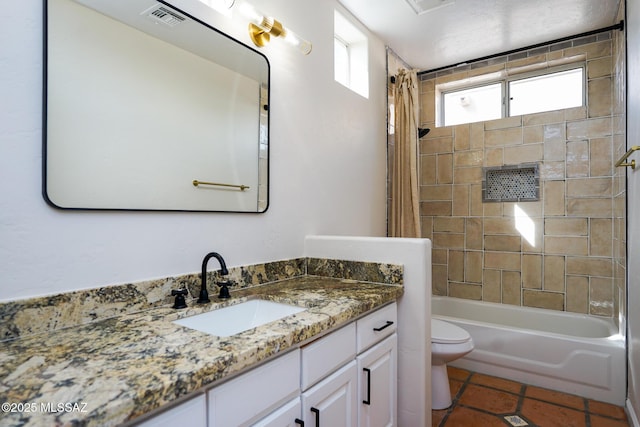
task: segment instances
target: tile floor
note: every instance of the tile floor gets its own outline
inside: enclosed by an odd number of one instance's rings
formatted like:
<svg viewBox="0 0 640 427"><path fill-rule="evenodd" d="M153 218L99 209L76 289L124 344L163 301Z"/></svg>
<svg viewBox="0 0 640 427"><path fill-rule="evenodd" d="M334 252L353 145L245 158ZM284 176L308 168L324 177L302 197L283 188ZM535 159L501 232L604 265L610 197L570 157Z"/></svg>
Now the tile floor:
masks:
<svg viewBox="0 0 640 427"><path fill-rule="evenodd" d="M510 427L515 426L544 427L629 427L623 408L609 404L499 378L450 367L448 369L453 404L449 409L432 411L432 427Z"/></svg>

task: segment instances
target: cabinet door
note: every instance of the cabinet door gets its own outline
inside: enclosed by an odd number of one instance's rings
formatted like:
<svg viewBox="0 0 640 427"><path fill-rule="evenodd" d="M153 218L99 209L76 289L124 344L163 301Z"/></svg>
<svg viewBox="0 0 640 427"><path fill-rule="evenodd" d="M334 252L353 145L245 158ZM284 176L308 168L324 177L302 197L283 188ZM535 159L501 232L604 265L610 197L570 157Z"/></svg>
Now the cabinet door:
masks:
<svg viewBox="0 0 640 427"><path fill-rule="evenodd" d="M349 363L319 383L302 394L303 419L306 427L357 427L357 373L356 360Z"/></svg>
<svg viewBox="0 0 640 427"><path fill-rule="evenodd" d="M357 361L359 379L358 390L359 416L359 427L389 427L397 425L397 333L389 337L366 352L358 356Z"/></svg>
<svg viewBox="0 0 640 427"><path fill-rule="evenodd" d="M205 394L201 395L191 399L148 419L137 425L137 427L181 427L186 426L201 427L205 427L207 422L207 415Z"/></svg>
<svg viewBox="0 0 640 427"><path fill-rule="evenodd" d="M301 427L301 402L300 397L297 397L281 407L266 417L251 426L252 427Z"/></svg>

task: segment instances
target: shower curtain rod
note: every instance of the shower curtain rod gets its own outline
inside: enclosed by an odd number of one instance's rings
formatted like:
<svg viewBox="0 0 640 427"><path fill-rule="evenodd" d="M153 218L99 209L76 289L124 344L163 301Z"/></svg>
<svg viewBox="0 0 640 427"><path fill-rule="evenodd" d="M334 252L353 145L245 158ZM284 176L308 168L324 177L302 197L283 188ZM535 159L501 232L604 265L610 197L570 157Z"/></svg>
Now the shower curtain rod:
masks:
<svg viewBox="0 0 640 427"><path fill-rule="evenodd" d="M586 32L571 36L561 38L520 48L478 58L450 65L423 71L417 73L418 76L447 69L469 64L476 62L512 54L549 45L578 38L613 30L624 30L624 20L622 20L617 24L603 28Z"/></svg>

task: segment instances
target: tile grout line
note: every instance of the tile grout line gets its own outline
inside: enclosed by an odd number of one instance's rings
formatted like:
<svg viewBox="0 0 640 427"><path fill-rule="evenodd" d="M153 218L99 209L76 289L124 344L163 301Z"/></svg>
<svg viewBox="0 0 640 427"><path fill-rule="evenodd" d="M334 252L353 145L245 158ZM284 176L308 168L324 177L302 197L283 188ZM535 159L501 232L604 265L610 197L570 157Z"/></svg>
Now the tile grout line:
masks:
<svg viewBox="0 0 640 427"><path fill-rule="evenodd" d="M498 386L473 382L476 372L468 371L469 372L456 394L452 399L452 404L449 408L445 408L446 412L437 427L444 427L452 414L456 408L465 408L477 411L498 418L508 426L514 425L506 418L514 415L518 417L523 421L527 423L528 427L536 427L537 425L521 414L526 400L530 400L552 405L556 407L575 411L584 415L585 427L592 427L592 416L596 416L600 418L617 422L625 422L626 418L618 418L614 415L596 412L592 413L589 404L589 399L582 397L568 394L571 396L579 397L582 403L582 409L562 403L538 397L527 396L529 384L519 382L520 388L519 392L514 392L510 390L506 390ZM512 395L518 397L515 412L512 414L496 414L483 408L479 408L463 404L459 401L470 384L480 387ZM554 391L549 388L544 390Z"/></svg>
<svg viewBox="0 0 640 427"><path fill-rule="evenodd" d="M591 427L591 418L590 414L589 409L588 399L584 398L583 399L583 404L585 415L585 426L587 427Z"/></svg>
<svg viewBox="0 0 640 427"><path fill-rule="evenodd" d="M459 402L459 399L462 395L466 389L469 384L479 387L487 388L493 390L513 395L515 394L508 391L493 387L489 387L482 384L474 383L471 381L476 372L470 372L470 374L464 382L457 394L455 400L445 418L442 420L445 421L453 410L458 407L471 409L471 410L482 413L501 420L507 426L513 426L503 416L494 413L484 408L480 408L472 406L468 406ZM532 424L528 424L528 427L537 427ZM445 425L444 423L439 426L444 427Z"/></svg>
<svg viewBox="0 0 640 427"><path fill-rule="evenodd" d="M522 411L523 407L526 397L527 384L520 383L520 391L518 395L518 402L516 408L515 414L520 418L526 422L528 426L532 427L536 427L536 425L523 415Z"/></svg>
<svg viewBox="0 0 640 427"><path fill-rule="evenodd" d="M441 421L438 427L444 427L449 417L453 411L458 405L459 398L461 397L466 387L470 382L471 377L474 375L474 372L469 372L469 374L463 382L455 397L452 399L452 403L450 407L446 409L447 412Z"/></svg>

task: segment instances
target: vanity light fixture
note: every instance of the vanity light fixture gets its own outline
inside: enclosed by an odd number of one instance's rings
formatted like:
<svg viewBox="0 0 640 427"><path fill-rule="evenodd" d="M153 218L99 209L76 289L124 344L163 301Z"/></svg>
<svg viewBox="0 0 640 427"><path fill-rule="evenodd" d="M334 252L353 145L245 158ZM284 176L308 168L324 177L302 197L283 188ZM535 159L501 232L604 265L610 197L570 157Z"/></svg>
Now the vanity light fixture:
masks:
<svg viewBox="0 0 640 427"><path fill-rule="evenodd" d="M297 49L306 56L312 51L312 44L308 41L302 38L286 27L279 21L265 14L257 9L249 3L243 0L236 0L234 5L232 6L233 10L249 21L249 35L254 44L259 47L263 47L269 43L271 36L279 37Z"/></svg>
<svg viewBox="0 0 640 427"><path fill-rule="evenodd" d="M233 0L199 0L203 3L216 11L220 13L228 18L231 16L231 9L236 1Z"/></svg>

